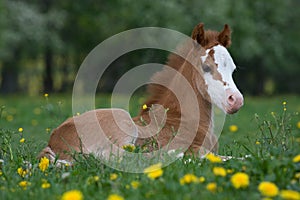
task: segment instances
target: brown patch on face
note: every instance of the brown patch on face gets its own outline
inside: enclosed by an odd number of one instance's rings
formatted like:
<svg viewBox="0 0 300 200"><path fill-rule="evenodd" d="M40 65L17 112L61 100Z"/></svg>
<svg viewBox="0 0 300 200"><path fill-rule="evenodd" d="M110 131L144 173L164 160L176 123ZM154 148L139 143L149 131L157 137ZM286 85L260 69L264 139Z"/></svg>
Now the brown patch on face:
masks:
<svg viewBox="0 0 300 200"><path fill-rule="evenodd" d="M211 70L210 72L213 78L214 79L218 81L221 81L225 87L227 84L224 80L223 82L222 76L217 69L219 64L215 63L214 56L215 51L212 49L208 52L208 55L204 63L204 64L209 66Z"/></svg>
<svg viewBox="0 0 300 200"><path fill-rule="evenodd" d="M215 53L214 49L211 49L208 54L212 59L214 61L215 61L214 57L214 53ZM214 62L214 63L217 67L219 65Z"/></svg>

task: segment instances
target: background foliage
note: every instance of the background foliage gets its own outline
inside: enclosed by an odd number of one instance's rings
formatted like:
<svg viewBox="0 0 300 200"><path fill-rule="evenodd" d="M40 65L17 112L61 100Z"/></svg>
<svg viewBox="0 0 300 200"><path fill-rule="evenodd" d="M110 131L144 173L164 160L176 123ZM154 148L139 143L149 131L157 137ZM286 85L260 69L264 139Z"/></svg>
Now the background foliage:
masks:
<svg viewBox="0 0 300 200"><path fill-rule="evenodd" d="M255 94L266 94L296 92L300 91L298 76L300 72L299 61L300 44L299 29L300 24L296 20L300 18L300 13L298 9L300 2L296 0L264 0L241 1L229 0L215 0L205 1L191 0L187 2L182 0L166 1L140 1L124 0L98 1L94 0L82 1L67 0L63 1L47 0L0 0L0 93L8 93L21 92L35 95L41 92L61 92L70 91L78 68L86 55L99 43L109 37L120 32L133 28L148 26L156 26L174 29L189 35L196 24L203 21L207 28L221 30L224 24L228 23L233 31L231 53L239 69L235 76L237 83L244 93ZM163 64L167 54L154 50L146 50L142 52L138 51L117 60L106 74L109 79L101 84L100 90L106 92L111 91L113 84L120 75L137 64L158 61Z"/></svg>

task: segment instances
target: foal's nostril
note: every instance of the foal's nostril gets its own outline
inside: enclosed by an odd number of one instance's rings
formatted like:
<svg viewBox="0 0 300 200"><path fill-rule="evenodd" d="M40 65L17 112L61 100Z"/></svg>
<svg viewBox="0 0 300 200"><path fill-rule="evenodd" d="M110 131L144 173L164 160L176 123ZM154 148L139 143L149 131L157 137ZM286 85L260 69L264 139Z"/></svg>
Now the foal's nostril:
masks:
<svg viewBox="0 0 300 200"><path fill-rule="evenodd" d="M233 96L235 95L230 95L228 98L228 102L230 105L234 105L236 100L237 99Z"/></svg>

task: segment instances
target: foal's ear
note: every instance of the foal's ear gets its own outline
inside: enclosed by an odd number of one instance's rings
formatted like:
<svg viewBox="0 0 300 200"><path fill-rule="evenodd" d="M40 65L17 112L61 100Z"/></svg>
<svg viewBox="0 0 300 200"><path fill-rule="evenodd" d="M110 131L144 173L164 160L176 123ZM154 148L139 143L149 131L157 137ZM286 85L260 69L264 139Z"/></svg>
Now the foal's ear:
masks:
<svg viewBox="0 0 300 200"><path fill-rule="evenodd" d="M206 44L205 37L204 25L203 23L199 23L193 30L192 35L192 39L196 40L203 48Z"/></svg>
<svg viewBox="0 0 300 200"><path fill-rule="evenodd" d="M220 33L218 37L218 40L220 43L221 44L225 47L228 48L231 44L231 31L229 25L225 24L224 28Z"/></svg>

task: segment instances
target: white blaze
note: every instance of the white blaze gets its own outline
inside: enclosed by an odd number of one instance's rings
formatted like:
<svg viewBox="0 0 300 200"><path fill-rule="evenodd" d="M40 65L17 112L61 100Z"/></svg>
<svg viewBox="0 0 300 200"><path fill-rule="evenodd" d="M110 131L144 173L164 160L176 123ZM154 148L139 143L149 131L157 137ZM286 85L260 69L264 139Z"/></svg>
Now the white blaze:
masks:
<svg viewBox="0 0 300 200"><path fill-rule="evenodd" d="M206 55L201 57L203 63L204 63L208 56L208 54L213 48L214 52L214 61L217 65L217 70L220 74L222 77L222 81L214 79L211 73L210 72L204 73L204 77L206 84L208 88L208 93L213 103L225 112L226 112L227 101L226 90L229 89L233 92L237 91L238 93L238 90L233 80L232 75L233 71L237 68L236 67L229 53L226 48L220 45L216 45L218 46L215 46L211 49L206 50Z"/></svg>

